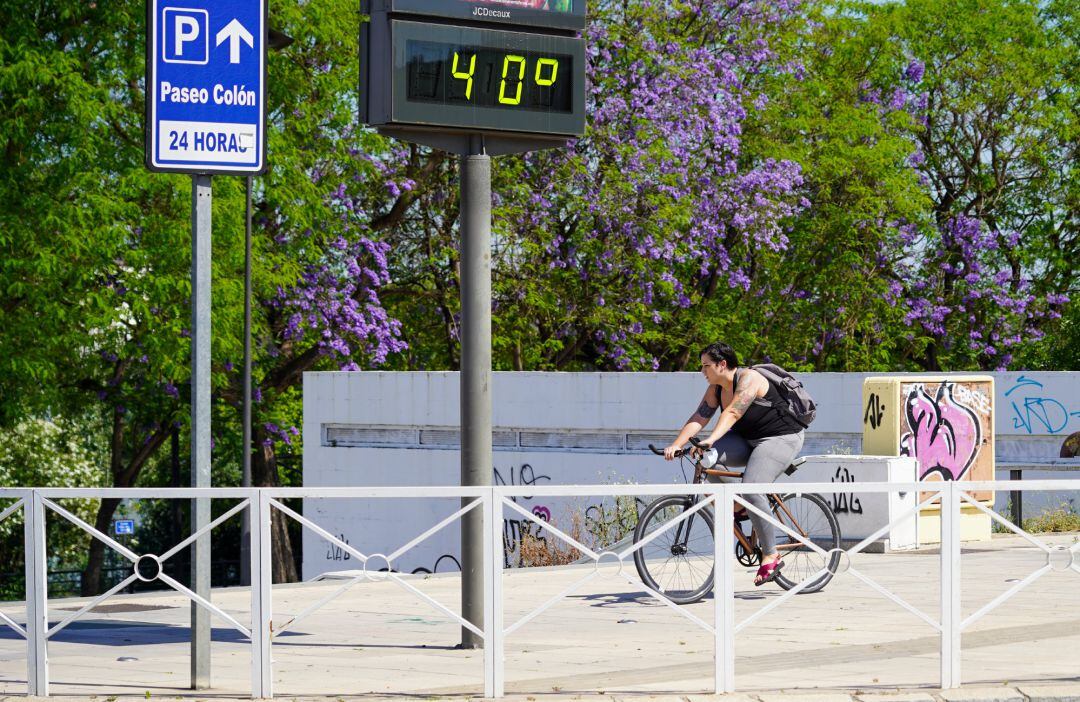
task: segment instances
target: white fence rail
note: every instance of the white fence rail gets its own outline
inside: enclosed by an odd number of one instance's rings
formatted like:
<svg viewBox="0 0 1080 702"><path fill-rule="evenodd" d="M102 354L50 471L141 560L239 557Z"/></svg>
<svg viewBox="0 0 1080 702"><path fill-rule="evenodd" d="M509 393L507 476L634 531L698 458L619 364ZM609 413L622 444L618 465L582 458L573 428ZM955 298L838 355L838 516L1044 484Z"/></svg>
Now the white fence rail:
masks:
<svg viewBox="0 0 1080 702"><path fill-rule="evenodd" d="M0 488L0 501L15 500L0 512L0 521L21 510L24 516L26 592L25 625L0 612L0 626L6 625L27 641L27 693L38 696L49 695L48 641L61 630L134 581L160 581L227 622L251 642L251 697L272 698L271 653L274 637L363 580L390 580L480 637L484 643L484 697L503 697L505 642L516 630L595 578L602 564L617 564L619 575L713 635L715 692L734 692L735 635L826 573L849 574L940 633L940 684L942 688L960 687L961 632L1051 571L1080 571L1080 542L1070 547L1049 545L973 499L971 493L1016 487L1008 481L954 483L872 483L547 486L326 488L84 489L42 489ZM711 509L720 528L714 551L715 612L711 623L674 604L630 574L625 563L650 540L691 516L686 510L644 540L617 551L595 551L513 502L515 497L658 496L668 494L701 496L693 510ZM776 493L870 493L915 492L923 497L921 504L848 549L823 550L747 502L745 495ZM393 570L394 559L476 508L482 511L486 535L483 554L484 590L483 622L467 622L445 604L430 597ZM462 499L465 506L387 554L362 552L281 502L289 498L340 498L397 499L434 497ZM65 498L109 498L127 499L239 499L240 503L162 554L138 554L75 516L56 502ZM271 515L274 509L357 559L363 566L361 573L275 629L272 625ZM731 529L737 505L754 512L822 557L823 568L739 623L735 621L734 563L735 537ZM503 518L506 512L534 522L596 563L595 569L515 622L505 625L502 586L505 548ZM900 521L912 518L926 504L941 500L940 601L936 614L920 610L852 566L851 559ZM251 629L165 573L162 563L226 520L246 509L251 523ZM1047 554L1045 564L965 619L961 615L959 518L962 505L971 505ZM50 628L48 622L46 516L48 511L70 522L132 562L132 573L115 586ZM1025 481L1024 491L1067 491L1077 489L1075 482L1065 480Z"/></svg>

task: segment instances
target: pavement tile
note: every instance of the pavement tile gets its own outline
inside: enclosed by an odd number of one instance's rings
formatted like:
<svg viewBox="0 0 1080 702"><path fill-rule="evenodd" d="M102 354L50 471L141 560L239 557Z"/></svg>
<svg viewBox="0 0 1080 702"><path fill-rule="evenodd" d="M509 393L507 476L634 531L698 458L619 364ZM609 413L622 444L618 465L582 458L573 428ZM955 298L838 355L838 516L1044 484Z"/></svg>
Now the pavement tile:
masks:
<svg viewBox="0 0 1080 702"><path fill-rule="evenodd" d="M970 687L955 689L941 690L940 695L945 702L1025 702L1024 696L1014 688L1003 686L998 687Z"/></svg>
<svg viewBox="0 0 1080 702"><path fill-rule="evenodd" d="M1035 685L1018 685L1018 690L1032 702L1080 702L1080 684L1070 684L1066 685L1043 686Z"/></svg>

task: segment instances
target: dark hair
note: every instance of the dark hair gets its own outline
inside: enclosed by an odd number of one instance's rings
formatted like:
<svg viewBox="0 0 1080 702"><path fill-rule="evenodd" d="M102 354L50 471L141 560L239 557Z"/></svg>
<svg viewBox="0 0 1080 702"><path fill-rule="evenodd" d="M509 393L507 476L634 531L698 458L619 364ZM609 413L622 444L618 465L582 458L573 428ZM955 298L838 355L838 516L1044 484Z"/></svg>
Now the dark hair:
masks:
<svg viewBox="0 0 1080 702"><path fill-rule="evenodd" d="M700 353L700 355L707 355L715 364L725 360L729 369L737 368L738 364L737 356L733 348L722 342L715 342L705 347Z"/></svg>

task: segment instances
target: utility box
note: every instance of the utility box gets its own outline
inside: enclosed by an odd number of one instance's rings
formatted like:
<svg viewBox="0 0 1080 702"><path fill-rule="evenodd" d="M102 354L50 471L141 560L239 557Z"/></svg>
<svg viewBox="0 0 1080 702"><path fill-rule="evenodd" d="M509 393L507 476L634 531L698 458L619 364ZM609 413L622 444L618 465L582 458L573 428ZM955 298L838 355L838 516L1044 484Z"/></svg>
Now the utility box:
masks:
<svg viewBox="0 0 1080 702"><path fill-rule="evenodd" d="M916 458L918 480L927 482L944 480L979 481L994 479L994 379L990 376L883 376L867 378L863 384L863 454L905 456ZM960 516L961 539L982 540L991 538L991 519L972 505L964 504ZM940 541L940 504L936 501L921 510L918 532L920 543L936 543ZM975 499L992 506L994 497L991 491L973 493Z"/></svg>
<svg viewBox="0 0 1080 702"><path fill-rule="evenodd" d="M843 549L849 548L888 525L889 529L863 550L868 553L875 553L914 549L919 545L918 530L919 520L911 513L917 504L917 493L909 492L848 493L844 492L819 493L836 515L840 528ZM820 455L803 457L804 461L792 476L780 475L777 483L835 483L839 485L857 482L915 483L917 466L913 458L894 456L890 457L851 455Z"/></svg>

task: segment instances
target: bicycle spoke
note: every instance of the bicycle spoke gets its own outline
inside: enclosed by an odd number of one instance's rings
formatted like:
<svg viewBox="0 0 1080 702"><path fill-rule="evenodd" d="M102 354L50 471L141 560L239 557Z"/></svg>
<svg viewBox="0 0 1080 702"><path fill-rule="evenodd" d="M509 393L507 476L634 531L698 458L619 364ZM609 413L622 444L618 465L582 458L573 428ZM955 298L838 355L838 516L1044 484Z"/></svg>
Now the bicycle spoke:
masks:
<svg viewBox="0 0 1080 702"><path fill-rule="evenodd" d="M635 563L643 582L652 589L663 594L677 603L687 603L701 598L711 585L713 552L712 525L711 511L701 511L700 501L671 496L659 499L666 501L648 508L635 535L636 539L648 542L635 553ZM687 510L698 510L687 516Z"/></svg>
<svg viewBox="0 0 1080 702"><path fill-rule="evenodd" d="M659 573L659 577L657 579L658 585L663 580L668 568L671 564L671 561L675 558L674 554L666 559L660 569ZM661 586L661 591L669 589ZM677 569L677 562L676 567Z"/></svg>

